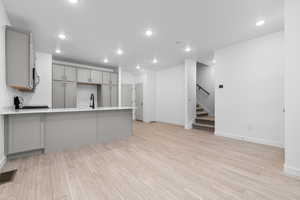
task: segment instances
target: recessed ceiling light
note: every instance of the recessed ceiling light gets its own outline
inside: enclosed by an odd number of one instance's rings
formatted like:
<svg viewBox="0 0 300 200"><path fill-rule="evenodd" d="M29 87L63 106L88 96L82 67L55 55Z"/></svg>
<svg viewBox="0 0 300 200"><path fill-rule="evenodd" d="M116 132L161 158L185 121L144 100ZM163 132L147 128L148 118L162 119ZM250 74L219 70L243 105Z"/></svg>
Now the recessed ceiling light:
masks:
<svg viewBox="0 0 300 200"><path fill-rule="evenodd" d="M138 65L137 64L136 69L141 69L140 65Z"/></svg>
<svg viewBox="0 0 300 200"><path fill-rule="evenodd" d="M76 4L80 1L78 0L70 0L68 1L72 4Z"/></svg>
<svg viewBox="0 0 300 200"><path fill-rule="evenodd" d="M216 64L216 60L212 60L212 63L215 64Z"/></svg>
<svg viewBox="0 0 300 200"><path fill-rule="evenodd" d="M60 49L56 49L55 51L58 55L59 53L60 55L61 51Z"/></svg>
<svg viewBox="0 0 300 200"><path fill-rule="evenodd" d="M66 35L62 33L58 35L58 38L62 40L65 40L66 39Z"/></svg>
<svg viewBox="0 0 300 200"><path fill-rule="evenodd" d="M191 51L191 47L190 46L186 46L184 50L186 51L184 52L190 52Z"/></svg>
<svg viewBox="0 0 300 200"><path fill-rule="evenodd" d="M123 54L123 50L122 49L118 49L117 52L118 55L122 55Z"/></svg>
<svg viewBox="0 0 300 200"><path fill-rule="evenodd" d="M256 22L256 26L262 26L266 23L265 22L264 20L260 20Z"/></svg>
<svg viewBox="0 0 300 200"><path fill-rule="evenodd" d="M151 29L147 29L149 30L146 30L145 34L147 37L151 37L153 35L153 31Z"/></svg>
<svg viewBox="0 0 300 200"><path fill-rule="evenodd" d="M105 62L103 63L108 63L109 62L107 58L106 57L103 61Z"/></svg>
<svg viewBox="0 0 300 200"><path fill-rule="evenodd" d="M152 62L153 62L153 64L159 63L158 62L158 61L155 57Z"/></svg>

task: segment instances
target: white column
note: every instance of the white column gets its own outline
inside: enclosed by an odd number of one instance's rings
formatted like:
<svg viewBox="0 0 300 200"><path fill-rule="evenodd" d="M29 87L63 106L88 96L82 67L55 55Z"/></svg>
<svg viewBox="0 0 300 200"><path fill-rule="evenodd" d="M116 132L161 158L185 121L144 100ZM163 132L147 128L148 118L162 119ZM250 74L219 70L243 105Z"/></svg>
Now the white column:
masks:
<svg viewBox="0 0 300 200"><path fill-rule="evenodd" d="M296 176L300 176L300 91L299 89L300 81L300 26L299 22L300 16L300 0L285 0L285 28L286 56L285 79L285 145L285 164L284 169L287 174Z"/></svg>
<svg viewBox="0 0 300 200"><path fill-rule="evenodd" d="M119 65L118 70L118 106L121 107L122 105L122 69Z"/></svg>
<svg viewBox="0 0 300 200"><path fill-rule="evenodd" d="M192 127L193 121L195 120L196 116L196 68L197 62L193 60L185 60L185 128L187 129L191 129Z"/></svg>

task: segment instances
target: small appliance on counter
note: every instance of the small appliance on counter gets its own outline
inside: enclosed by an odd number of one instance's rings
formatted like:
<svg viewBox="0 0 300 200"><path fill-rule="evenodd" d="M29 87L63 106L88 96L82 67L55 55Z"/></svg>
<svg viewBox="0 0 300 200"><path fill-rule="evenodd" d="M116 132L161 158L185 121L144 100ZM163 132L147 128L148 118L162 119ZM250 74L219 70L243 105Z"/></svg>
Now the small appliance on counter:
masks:
<svg viewBox="0 0 300 200"><path fill-rule="evenodd" d="M15 96L14 99L14 103L15 109L21 109L22 108L24 103L24 99L23 98L19 96Z"/></svg>
<svg viewBox="0 0 300 200"><path fill-rule="evenodd" d="M15 109L46 109L50 107L46 105L29 105L25 106L24 104L24 100L23 98L19 96L15 96L14 99L14 105Z"/></svg>

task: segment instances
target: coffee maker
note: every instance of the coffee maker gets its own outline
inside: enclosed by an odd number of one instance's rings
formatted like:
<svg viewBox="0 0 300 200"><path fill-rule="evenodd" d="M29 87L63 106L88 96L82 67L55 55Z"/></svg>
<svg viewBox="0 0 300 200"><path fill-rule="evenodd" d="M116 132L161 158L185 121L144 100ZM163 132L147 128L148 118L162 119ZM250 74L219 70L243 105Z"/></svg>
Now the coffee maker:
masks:
<svg viewBox="0 0 300 200"><path fill-rule="evenodd" d="M19 96L15 96L14 99L14 103L15 109L22 109L22 108L24 104L24 99L23 98Z"/></svg>

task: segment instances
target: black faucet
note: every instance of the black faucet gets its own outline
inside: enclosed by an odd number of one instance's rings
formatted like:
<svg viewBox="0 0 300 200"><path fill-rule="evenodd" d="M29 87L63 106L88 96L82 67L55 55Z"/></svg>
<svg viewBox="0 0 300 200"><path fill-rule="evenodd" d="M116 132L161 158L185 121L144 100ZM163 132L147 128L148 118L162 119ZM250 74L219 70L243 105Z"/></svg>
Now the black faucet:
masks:
<svg viewBox="0 0 300 200"><path fill-rule="evenodd" d="M88 107L92 107L90 108L95 109L94 95L95 94L91 94L90 99L90 106Z"/></svg>

